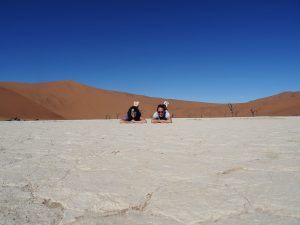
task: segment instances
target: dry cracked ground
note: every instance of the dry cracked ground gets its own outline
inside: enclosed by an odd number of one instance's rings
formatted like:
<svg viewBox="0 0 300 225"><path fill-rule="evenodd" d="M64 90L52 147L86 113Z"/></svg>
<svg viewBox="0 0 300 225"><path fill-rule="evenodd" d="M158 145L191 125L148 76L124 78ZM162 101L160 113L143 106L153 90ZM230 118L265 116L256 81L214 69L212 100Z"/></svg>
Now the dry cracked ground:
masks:
<svg viewBox="0 0 300 225"><path fill-rule="evenodd" d="M48 224L75 225L84 224L145 225L149 224L166 225L178 225L182 224L195 225L244 225L259 225L300 224L300 117L258 117L252 118L194 119L175 119L173 124L121 124L116 120L62 121L38 121L0 122L0 225L17 224Z"/></svg>

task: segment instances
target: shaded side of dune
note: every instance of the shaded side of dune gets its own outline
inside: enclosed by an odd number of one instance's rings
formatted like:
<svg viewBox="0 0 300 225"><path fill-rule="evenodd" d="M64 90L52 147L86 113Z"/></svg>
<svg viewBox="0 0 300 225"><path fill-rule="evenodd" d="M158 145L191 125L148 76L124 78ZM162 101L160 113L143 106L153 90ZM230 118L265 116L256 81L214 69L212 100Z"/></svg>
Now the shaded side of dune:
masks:
<svg viewBox="0 0 300 225"><path fill-rule="evenodd" d="M8 89L0 87L0 119L5 120L17 118L24 119L28 119L32 120L41 119L47 120L48 119L64 119L64 117L47 109L44 106L37 103L28 98Z"/></svg>

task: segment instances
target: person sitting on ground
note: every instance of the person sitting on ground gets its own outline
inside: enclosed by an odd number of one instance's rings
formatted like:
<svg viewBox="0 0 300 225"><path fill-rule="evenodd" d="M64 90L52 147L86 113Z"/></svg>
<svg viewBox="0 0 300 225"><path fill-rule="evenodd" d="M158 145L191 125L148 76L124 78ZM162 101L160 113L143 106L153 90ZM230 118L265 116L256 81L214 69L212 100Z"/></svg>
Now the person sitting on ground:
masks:
<svg viewBox="0 0 300 225"><path fill-rule="evenodd" d="M167 107L169 103L166 100L163 104L159 104L157 107L157 111L153 114L153 117L151 121L153 123L172 123L172 119L170 113L168 111Z"/></svg>
<svg viewBox="0 0 300 225"><path fill-rule="evenodd" d="M123 119L120 120L121 123L147 123L147 122L141 115L141 113L138 106L139 106L139 102L135 101L133 105L133 106L130 107L126 115Z"/></svg>

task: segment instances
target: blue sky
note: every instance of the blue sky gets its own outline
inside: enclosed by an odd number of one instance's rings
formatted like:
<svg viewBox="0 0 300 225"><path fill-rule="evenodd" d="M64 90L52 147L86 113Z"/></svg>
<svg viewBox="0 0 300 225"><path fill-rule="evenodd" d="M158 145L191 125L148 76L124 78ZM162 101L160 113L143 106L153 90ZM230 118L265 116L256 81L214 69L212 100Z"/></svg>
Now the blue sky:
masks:
<svg viewBox="0 0 300 225"><path fill-rule="evenodd" d="M72 80L96 87L107 89L159 97L222 103L233 102L243 102L285 91L300 91L300 0L263 1L229 1L218 0L204 1L149 0L107 1L0 1L0 81L39 82L62 80Z"/></svg>

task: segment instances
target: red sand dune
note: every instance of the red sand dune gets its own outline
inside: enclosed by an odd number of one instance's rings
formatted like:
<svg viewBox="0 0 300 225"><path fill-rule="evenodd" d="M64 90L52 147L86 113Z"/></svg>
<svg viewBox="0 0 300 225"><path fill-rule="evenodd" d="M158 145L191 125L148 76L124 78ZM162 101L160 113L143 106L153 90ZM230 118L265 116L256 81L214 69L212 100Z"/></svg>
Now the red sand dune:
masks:
<svg viewBox="0 0 300 225"><path fill-rule="evenodd" d="M63 119L63 117L55 113L41 105L36 103L30 99L27 98L11 90L0 87L0 119L8 119L18 117L18 118L35 119L50 119L48 118L57 119Z"/></svg>
<svg viewBox="0 0 300 225"><path fill-rule="evenodd" d="M140 101L142 110L144 117L150 117L155 110L157 105L163 102L163 99L149 97L99 89L71 81L58 81L60 82L39 83L35 84L8 82L0 82L0 119L4 120L16 117L23 119L87 119L110 118L119 118L124 116L127 110L134 100ZM263 116L300 116L300 91L297 92L286 92L276 95L244 103L234 104L231 111L227 104L215 104L168 99L170 103L169 110L176 117L209 117L250 116L254 115Z"/></svg>

